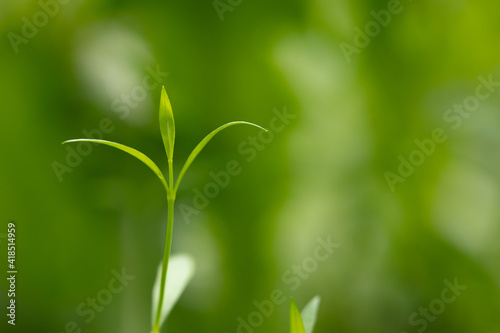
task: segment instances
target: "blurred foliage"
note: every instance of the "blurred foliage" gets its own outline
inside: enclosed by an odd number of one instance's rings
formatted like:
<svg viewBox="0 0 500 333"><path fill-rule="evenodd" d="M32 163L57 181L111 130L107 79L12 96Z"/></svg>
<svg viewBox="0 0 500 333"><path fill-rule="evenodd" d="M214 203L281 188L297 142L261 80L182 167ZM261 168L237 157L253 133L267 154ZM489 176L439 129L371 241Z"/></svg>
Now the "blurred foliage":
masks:
<svg viewBox="0 0 500 333"><path fill-rule="evenodd" d="M425 332L499 332L500 176L499 95L496 90L454 128L444 117L446 111L475 94L479 76L499 81L500 38L499 3L494 1L435 0L403 1L389 23L347 59L340 45L361 40L353 26L362 30L393 1L281 1L221 1L230 7L221 19L212 1L65 1L41 0L54 15L41 16L42 4L33 0L3 0L0 5L2 111L0 115L0 185L1 221L17 221L18 267L18 331L66 332L68 322L75 321L82 332L149 332L151 288L163 250L167 206L158 180L140 163L122 153L98 146L59 181L52 162L66 163L67 149L59 143L99 128L103 118L113 122L104 138L132 146L167 166L157 121L160 86L145 90L144 79L155 72L168 91L176 117L176 171L199 140L215 127L232 120L246 120L268 126L279 109L296 116L248 161L239 146L252 141L253 129L229 130L209 144L191 168L178 193L178 202L191 206L196 193L232 160L238 161L242 170L205 208L188 220L176 210L173 251L190 253L197 259L197 274L168 320L168 332L237 332L240 316L245 322L256 309L255 301L270 300L275 289L303 304L317 293L323 298L315 332L415 332L425 326L409 322L418 309L438 305L448 280L468 287L433 320L426 320ZM428 140L436 128L442 128L448 137L392 192L386 180L386 172L398 173L400 161L419 149L414 140ZM95 297L123 267L135 278L87 323L76 309ZM301 280L296 290L282 277L314 255L318 237L329 237L341 246ZM279 304L254 332L287 332L288 301ZM35 18L40 28L23 27ZM18 53L11 43L16 33ZM127 99L133 91L138 100ZM0 289L7 290L4 277ZM1 332L8 325L2 319Z"/></svg>

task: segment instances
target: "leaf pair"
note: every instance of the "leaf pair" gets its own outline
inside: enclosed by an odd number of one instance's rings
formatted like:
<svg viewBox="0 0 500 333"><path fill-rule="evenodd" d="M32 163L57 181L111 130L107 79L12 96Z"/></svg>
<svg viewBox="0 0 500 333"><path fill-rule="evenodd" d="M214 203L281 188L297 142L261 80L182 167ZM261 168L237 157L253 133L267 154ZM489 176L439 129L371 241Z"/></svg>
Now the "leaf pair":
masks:
<svg viewBox="0 0 500 333"><path fill-rule="evenodd" d="M300 313L295 302L293 298L291 298L290 313L290 333L313 333L314 326L316 322L317 318L317 313L319 309L320 301L320 297L316 296L307 304Z"/></svg>
<svg viewBox="0 0 500 333"><path fill-rule="evenodd" d="M254 126L262 130L267 131L266 129L258 125L244 121L234 121L221 126L209 133L192 151L182 168L176 183L171 182L167 184L166 178L156 164L147 156L141 152L135 149L122 144L105 140L83 138L64 141L62 144L74 142L92 142L107 145L123 151L135 157L144 163L154 172L161 182L167 192L167 196L173 193L174 197L181 181L191 164L202 150L215 135L224 129L234 125L243 124ZM163 86L162 87L160 105L159 120L160 130L169 164L171 165L173 158L175 139L175 124L171 104L167 94ZM169 179L173 179L172 174Z"/></svg>

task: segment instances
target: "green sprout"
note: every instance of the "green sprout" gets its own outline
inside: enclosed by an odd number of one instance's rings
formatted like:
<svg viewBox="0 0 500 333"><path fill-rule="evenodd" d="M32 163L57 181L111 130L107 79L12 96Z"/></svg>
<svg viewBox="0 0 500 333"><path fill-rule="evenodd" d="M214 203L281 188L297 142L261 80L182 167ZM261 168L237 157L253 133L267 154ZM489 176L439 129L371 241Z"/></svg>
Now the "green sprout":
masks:
<svg viewBox="0 0 500 333"><path fill-rule="evenodd" d="M290 333L313 333L314 328L317 318L317 314L319 309L320 301L320 297L316 296L307 304L301 312L299 311L294 299L291 297L290 312Z"/></svg>
<svg viewBox="0 0 500 333"><path fill-rule="evenodd" d="M177 192L179 185L187 170L198 155L211 139L218 133L224 129L234 125L244 124L254 126L266 131L266 129L258 125L244 121L236 121L225 124L212 131L196 146L188 157L181 170L177 178L176 182L174 182L173 166L173 159L175 139L175 125L174 118L170 101L164 87L162 85L159 113L159 124L168 162L168 182L163 173L153 161L144 154L137 150L119 143L104 140L83 138L64 141L62 144L76 142L89 142L107 145L123 151L137 158L149 167L156 175L162 184L166 192L168 213L167 218L167 227L163 260L161 266L161 270L153 289L153 324L152 333L158 333L167 316L180 294L191 277L190 270L190 266L191 262L185 257L176 257L176 265L172 259L171 268L181 267L181 277L174 276L177 280L173 288L168 295L172 298L169 300L166 299L166 281L171 249L174 218L174 206Z"/></svg>

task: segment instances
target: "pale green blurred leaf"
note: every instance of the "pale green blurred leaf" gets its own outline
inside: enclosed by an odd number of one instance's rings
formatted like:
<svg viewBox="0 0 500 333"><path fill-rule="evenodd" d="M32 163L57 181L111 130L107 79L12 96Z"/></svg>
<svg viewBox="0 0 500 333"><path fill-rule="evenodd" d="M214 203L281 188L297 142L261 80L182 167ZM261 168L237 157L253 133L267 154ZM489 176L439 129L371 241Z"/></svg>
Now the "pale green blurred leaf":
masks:
<svg viewBox="0 0 500 333"><path fill-rule="evenodd" d="M191 256L184 254L178 254L170 257L168 266L168 270L166 282L161 315L160 320L160 327L162 326L174 306L193 277L195 269L195 264L194 260ZM157 272L157 274L152 293L152 325L154 325L155 317L158 304L161 280L162 264L160 263Z"/></svg>
<svg viewBox="0 0 500 333"><path fill-rule="evenodd" d="M319 311L320 301L321 300L319 296L315 296L303 309L301 313L301 315L306 333L313 333L315 322L316 324L318 309Z"/></svg>

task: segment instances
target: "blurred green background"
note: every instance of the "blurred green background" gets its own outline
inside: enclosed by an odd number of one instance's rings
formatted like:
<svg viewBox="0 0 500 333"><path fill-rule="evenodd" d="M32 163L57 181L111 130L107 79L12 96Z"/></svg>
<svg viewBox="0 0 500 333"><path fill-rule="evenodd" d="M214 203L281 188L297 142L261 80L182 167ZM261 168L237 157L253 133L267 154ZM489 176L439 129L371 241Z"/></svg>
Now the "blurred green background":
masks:
<svg viewBox="0 0 500 333"><path fill-rule="evenodd" d="M241 151L259 132L252 127L231 128L214 139L193 164L178 193L178 205L192 206L195 193L211 181L210 172L221 172L232 159L240 163L241 171L207 206L188 218L178 208L175 219L173 253L191 253L197 261L197 274L169 318L165 332L288 332L288 301L280 305L256 327L238 329L240 316L246 321L256 309L254 301L267 301L275 288L296 299L300 308L315 295L323 297L315 332L371 333L382 332L500 332L499 256L500 216L500 123L498 83L486 88L477 77L500 83L500 4L494 0L344 1L310 0L246 1L66 1L2 0L0 7L0 60L1 122L0 204L2 253L6 253L5 235L8 220L17 222L17 332L149 332L151 292L157 265L161 261L166 227L166 200L160 183L146 167L134 159L108 147L96 147L58 177L54 162L67 165L68 146L59 145L64 140L83 137L82 131L93 131L109 118L104 139L127 144L144 152L165 169L166 165L157 119L161 83L166 87L173 106L177 129L175 164L177 173L193 147L212 129L231 120L246 120L270 127L277 110L292 115L283 130L274 132L272 140L256 142L255 155ZM123 270L136 277L89 321L76 308L108 286L114 271ZM301 275L299 286L285 278L314 255L318 236L341 244L332 255ZM443 302L443 291L456 280L467 288L450 303ZM1 306L6 311L6 254L2 254ZM443 143L428 141L439 127L447 134ZM2 313L1 332L11 329ZM421 165L401 167L411 157ZM474 100L478 88L488 98ZM418 146L415 140L427 143L427 152ZM418 311L430 307L428 318ZM397 179L392 188L386 178Z"/></svg>

